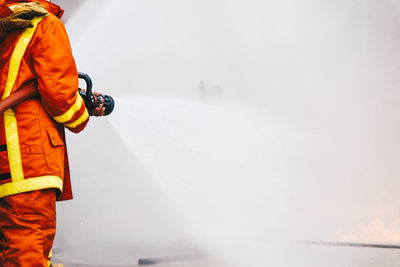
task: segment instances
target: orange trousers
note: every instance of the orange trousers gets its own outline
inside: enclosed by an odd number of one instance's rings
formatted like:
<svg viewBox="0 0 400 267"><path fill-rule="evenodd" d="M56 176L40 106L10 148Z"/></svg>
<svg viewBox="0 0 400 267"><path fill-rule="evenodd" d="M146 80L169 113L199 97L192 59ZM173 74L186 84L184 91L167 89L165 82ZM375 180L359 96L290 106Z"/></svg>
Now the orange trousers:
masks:
<svg viewBox="0 0 400 267"><path fill-rule="evenodd" d="M0 199L0 267L43 267L48 266L48 258L54 239L56 227L56 192L54 188L30 192L5 197Z"/></svg>

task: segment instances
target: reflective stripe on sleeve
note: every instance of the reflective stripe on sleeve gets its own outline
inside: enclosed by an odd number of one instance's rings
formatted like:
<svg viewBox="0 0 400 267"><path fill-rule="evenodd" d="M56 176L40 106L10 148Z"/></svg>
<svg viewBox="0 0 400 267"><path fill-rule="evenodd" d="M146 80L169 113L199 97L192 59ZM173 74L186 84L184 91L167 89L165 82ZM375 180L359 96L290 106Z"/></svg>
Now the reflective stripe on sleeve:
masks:
<svg viewBox="0 0 400 267"><path fill-rule="evenodd" d="M77 91L77 95L75 103L70 107L68 111L67 110L64 114L54 117L52 118L58 122L58 123L63 124L71 120L76 113L80 111L83 104L83 100Z"/></svg>
<svg viewBox="0 0 400 267"><path fill-rule="evenodd" d="M67 124L65 124L63 125L69 128L75 128L84 122L89 118L89 115L87 109L85 109L84 113L75 121L73 123Z"/></svg>

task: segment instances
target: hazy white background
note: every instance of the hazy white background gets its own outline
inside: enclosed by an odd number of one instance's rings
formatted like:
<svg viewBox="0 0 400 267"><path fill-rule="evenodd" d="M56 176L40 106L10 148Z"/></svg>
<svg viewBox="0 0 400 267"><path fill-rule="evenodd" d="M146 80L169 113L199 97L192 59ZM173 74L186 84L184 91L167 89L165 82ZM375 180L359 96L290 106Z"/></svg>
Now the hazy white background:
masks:
<svg viewBox="0 0 400 267"><path fill-rule="evenodd" d="M208 255L220 258L228 266L265 266L272 261L275 266L321 266L321 262L333 261L332 266L393 266L399 260L396 252L378 252L374 250L335 249L293 245L293 240L323 240L389 243L400 243L399 191L400 157L400 2L393 0L342 0L328 1L306 0L257 1L197 0L85 0L58 0L66 10L65 20L78 68L92 77L95 89L116 98L115 112L107 118L93 118L81 135L68 135L68 142L75 200L58 204L58 234L56 242L59 257L78 262L131 263L142 257Z"/></svg>

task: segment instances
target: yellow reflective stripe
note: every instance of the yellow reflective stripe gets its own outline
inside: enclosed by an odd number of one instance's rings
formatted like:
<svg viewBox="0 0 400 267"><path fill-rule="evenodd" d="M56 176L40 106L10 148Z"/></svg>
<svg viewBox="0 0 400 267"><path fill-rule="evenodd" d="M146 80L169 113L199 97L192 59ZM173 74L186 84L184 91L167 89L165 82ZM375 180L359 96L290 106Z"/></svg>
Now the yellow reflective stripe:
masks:
<svg viewBox="0 0 400 267"><path fill-rule="evenodd" d="M17 122L16 116L12 109L7 109L4 113L5 132L6 136L7 148L9 160L9 164L11 176L13 182L18 181L24 180L24 175L22 165L22 161L20 152L19 141Z"/></svg>
<svg viewBox="0 0 400 267"><path fill-rule="evenodd" d="M24 175L20 150L17 120L14 112L11 108L4 112L4 122L9 163L12 182L20 182L24 180ZM25 30L18 41L11 57L10 61L8 74L6 84L2 98L3 99L9 96L15 84L16 79L18 75L23 56L36 30L38 24L44 17L37 17L32 20L33 27Z"/></svg>
<svg viewBox="0 0 400 267"><path fill-rule="evenodd" d="M38 24L45 16L41 17L35 17L32 21L33 27L26 29L19 39L11 57L9 66L9 70L7 78L6 84L2 98L3 99L9 96L14 86L17 77L19 72L21 62L26 50L26 49L30 42L36 30Z"/></svg>
<svg viewBox="0 0 400 267"><path fill-rule="evenodd" d="M13 182L0 185L0 199L7 196L21 193L26 192L48 188L56 188L62 191L63 187L63 181L60 177L56 176L42 176L38 177L34 177L25 179L21 181Z"/></svg>
<svg viewBox="0 0 400 267"><path fill-rule="evenodd" d="M77 97L75 102L68 111L63 114L59 116L53 117L53 119L62 124L71 120L72 118L76 113L76 112L80 111L81 107L82 107L83 101L82 97L77 92Z"/></svg>
<svg viewBox="0 0 400 267"><path fill-rule="evenodd" d="M85 108L85 112L75 121L72 123L63 125L69 128L74 128L78 126L82 123L86 121L89 117L88 111Z"/></svg>
<svg viewBox="0 0 400 267"><path fill-rule="evenodd" d="M47 264L48 262L48 267L51 267L52 265L51 261L52 257L52 249L51 249L49 254Z"/></svg>

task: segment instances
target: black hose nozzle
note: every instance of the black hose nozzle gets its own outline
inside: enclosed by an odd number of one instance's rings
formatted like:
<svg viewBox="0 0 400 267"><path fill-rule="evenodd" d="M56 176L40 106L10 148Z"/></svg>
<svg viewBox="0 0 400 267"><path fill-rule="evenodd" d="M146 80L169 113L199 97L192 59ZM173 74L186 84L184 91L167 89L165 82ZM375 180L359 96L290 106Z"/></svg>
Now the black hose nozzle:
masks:
<svg viewBox="0 0 400 267"><path fill-rule="evenodd" d="M84 99L86 107L88 110L90 115L92 115L92 111L96 108L100 106L102 103L105 110L105 116L108 115L113 111L114 107L114 101L112 97L108 95L102 95L92 94L92 87L93 85L91 79L87 74L80 72L78 72L78 77L86 82L86 89L85 91L81 89L78 90L80 95Z"/></svg>

